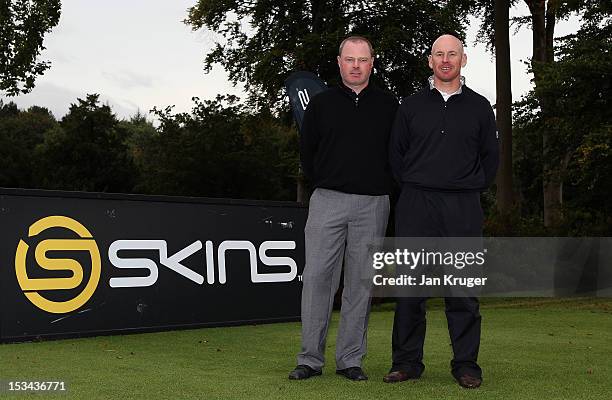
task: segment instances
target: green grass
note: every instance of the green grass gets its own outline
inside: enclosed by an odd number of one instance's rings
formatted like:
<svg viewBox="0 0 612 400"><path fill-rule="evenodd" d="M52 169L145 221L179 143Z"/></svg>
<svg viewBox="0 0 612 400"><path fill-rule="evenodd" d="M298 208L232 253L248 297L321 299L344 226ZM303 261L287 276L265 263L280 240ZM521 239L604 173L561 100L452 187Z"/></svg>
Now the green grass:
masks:
<svg viewBox="0 0 612 400"><path fill-rule="evenodd" d="M329 363L322 376L305 381L288 381L287 374L295 365L295 357L300 345L300 328L298 323L190 330L159 333L0 345L0 380L65 380L69 391L62 395L0 393L0 398L123 399L149 398L172 399L484 399L612 399L612 300L593 299L567 300L518 299L512 300L487 300L483 305L483 333L479 360L484 372L484 385L478 390L463 390L452 379L449 368L451 352L443 309L439 301L430 303L425 354L426 371L419 381L387 385L381 381L390 364L390 340L393 314L389 305L376 306L370 317L369 350L364 366L371 379L366 382L350 382L334 373L334 343L338 321L335 313L327 353Z"/></svg>

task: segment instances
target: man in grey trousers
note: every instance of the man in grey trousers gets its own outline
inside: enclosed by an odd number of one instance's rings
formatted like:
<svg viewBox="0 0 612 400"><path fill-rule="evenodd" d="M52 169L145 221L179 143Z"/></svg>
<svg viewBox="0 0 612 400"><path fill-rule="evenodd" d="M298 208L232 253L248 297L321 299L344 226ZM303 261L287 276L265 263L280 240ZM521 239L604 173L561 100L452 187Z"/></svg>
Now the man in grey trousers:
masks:
<svg viewBox="0 0 612 400"><path fill-rule="evenodd" d="M312 98L305 112L300 140L300 158L305 175L315 189L310 199L308 219L305 230L306 263L303 275L302 308L302 349L297 358L297 366L289 375L289 379L306 379L322 373L326 340L334 299L338 287L344 260L344 283L340 320L336 345L336 372L351 380L367 380L361 367L366 351L366 335L370 303L371 277L373 269L368 250L369 245L385 234L389 211L389 194L392 184L387 155L390 131L398 104L397 99L391 94L373 86L369 81L374 59L371 43L363 37L351 36L340 44L338 62L342 84L319 94Z"/></svg>

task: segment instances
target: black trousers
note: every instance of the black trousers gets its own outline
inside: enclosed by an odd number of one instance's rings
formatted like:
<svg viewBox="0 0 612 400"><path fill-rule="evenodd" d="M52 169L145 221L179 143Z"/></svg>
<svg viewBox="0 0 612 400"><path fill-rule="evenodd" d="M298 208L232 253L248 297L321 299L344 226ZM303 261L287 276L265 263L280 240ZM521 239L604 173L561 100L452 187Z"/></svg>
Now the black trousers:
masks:
<svg viewBox="0 0 612 400"><path fill-rule="evenodd" d="M404 186L396 207L395 237L473 237L482 235L483 216L479 193L447 193L421 190ZM425 368L423 362L423 350L426 328L426 297L401 297L397 299L392 338L392 355L393 363L391 371L403 370L415 377L420 376ZM454 356L451 362L452 373L457 378L466 373L481 378L482 372L477 363L480 342L481 324L478 297L445 297L445 310Z"/></svg>

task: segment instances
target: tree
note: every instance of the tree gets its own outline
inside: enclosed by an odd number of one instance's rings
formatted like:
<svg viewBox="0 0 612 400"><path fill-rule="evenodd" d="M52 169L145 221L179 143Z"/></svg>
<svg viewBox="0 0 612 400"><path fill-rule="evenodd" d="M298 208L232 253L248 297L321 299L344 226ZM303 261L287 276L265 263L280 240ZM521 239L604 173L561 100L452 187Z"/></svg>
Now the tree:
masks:
<svg viewBox="0 0 612 400"><path fill-rule="evenodd" d="M542 94L538 90L542 82L542 71L550 64L554 62L554 31L559 5L558 0L524 0L529 8L531 20L532 34L532 45L531 70L533 71L536 90L536 97L542 110L543 116L546 119L551 109L551 100ZM547 227L557 225L561 222L562 184L560 177L562 166L553 164L549 161L548 152L550 139L555 133L550 128L542 129L543 173L543 195L544 223Z"/></svg>
<svg viewBox="0 0 612 400"><path fill-rule="evenodd" d="M135 186L131 189L135 193L143 193L147 192L145 182L149 182L145 174L147 144L151 143L151 139L157 135L157 131L152 122L148 120L144 114L139 111L128 120L123 120L118 123L121 129L126 132L126 144L129 156L133 162L135 171L134 176L134 180Z"/></svg>
<svg viewBox="0 0 612 400"><path fill-rule="evenodd" d="M498 175L497 200L498 210L503 214L508 212L513 203L512 159L511 109L509 44L508 37L508 10L517 0L483 0L479 2L480 11L484 18L481 30L482 37L495 45L497 81L497 114L498 126L502 135L501 161ZM527 25L531 27L533 44L530 70L534 73L535 97L542 112L542 117L546 119L552 110L554 99L549 97L540 89L546 69L555 62L554 32L557 20L566 17L571 13L586 9L597 4L606 5L606 0L585 1L581 0L523 0L529 9L530 15L514 19L520 25ZM563 187L562 175L567 167L569 153L561 160L553 160L550 154L550 144L556 136L555 124L541 125L543 163L542 186L544 218L544 224L549 227L560 224L562 219Z"/></svg>
<svg viewBox="0 0 612 400"><path fill-rule="evenodd" d="M252 113L233 96L219 96L213 100L200 100L194 97L194 107L190 113L172 113L172 107L152 110L159 117L160 125L156 130L143 129L139 140L132 139L133 147L132 154L137 154L136 161L142 179L135 189L139 192L197 196L288 200L295 194L292 178L296 175L297 157L296 135L269 112Z"/></svg>
<svg viewBox="0 0 612 400"><path fill-rule="evenodd" d="M430 74L425 57L433 41L441 34L451 32L463 36L468 15L474 1L464 0L433 1L429 0L382 0L351 2L341 0L281 1L269 1L257 0L248 2L199 0L189 11L186 21L193 29L208 28L220 36L213 50L205 56L205 70L209 72L214 64L219 63L228 71L230 80L235 83L244 83L254 103L267 108L286 108L284 101L283 82L293 70L306 70L316 73L330 85L339 81L336 59L338 46L341 40L353 33L366 35L373 42L377 56L374 78L397 95L408 95L424 85L426 77Z"/></svg>
<svg viewBox="0 0 612 400"><path fill-rule="evenodd" d="M44 140L37 148L37 156L39 168L39 180L44 188L53 189L107 192L130 192L134 184L135 173L132 159L127 145L128 131L121 125L108 105L100 105L98 94L88 94L85 100L77 98L77 103L70 106L69 113L64 116L57 128L50 131L45 135Z"/></svg>
<svg viewBox="0 0 612 400"><path fill-rule="evenodd" d="M557 20L577 11L582 10L598 3L605 4L606 0L524 0L530 11L530 17L522 22L527 22L531 25L533 46L531 61L531 70L534 76L535 89L534 93L542 112L542 118L548 120L553 112L554 98L548 96L546 91L541 90L545 80L546 70L550 68L555 61L554 33ZM558 134L554 124L546 124L546 128L541 131L542 139L543 167L543 198L544 224L548 227L558 225L562 222L563 186L563 177L570 156L568 152L560 159L554 159L550 153L551 143Z"/></svg>
<svg viewBox="0 0 612 400"><path fill-rule="evenodd" d="M496 203L498 212L504 216L508 216L516 204L513 179L513 158L512 151L513 147L512 118L511 70L510 47L510 19L509 12L511 7L515 4L517 0L479 0L477 7L477 14L483 19L479 33L479 41L485 43L495 56L496 74L496 102L495 106L497 127L501 137L500 164L496 181Z"/></svg>
<svg viewBox="0 0 612 400"><path fill-rule="evenodd" d="M494 41L495 47L496 73L496 116L498 129L501 134L500 166L497 177L497 191L496 195L498 211L502 214L509 214L514 204L514 197L512 159L512 104L511 81L509 26L510 22L509 11L511 4L511 0L495 0L494 16L495 14L495 37Z"/></svg>
<svg viewBox="0 0 612 400"><path fill-rule="evenodd" d="M195 104L191 113L172 113L172 106L161 110L156 108L152 110L159 120L160 125L155 135L148 140L143 149L141 164L143 180L138 188L148 193L158 193L178 195L221 197L241 197L241 185L245 183L240 171L242 165L239 155L243 142L240 132L242 109L235 96L221 96L212 101L204 101L194 98Z"/></svg>
<svg viewBox="0 0 612 400"><path fill-rule="evenodd" d="M61 4L61 0L2 0L0 4L0 89L10 96L29 92L33 89L37 76L42 75L50 66L50 62L37 60L41 51L45 49L43 42L44 36L59 22Z"/></svg>
<svg viewBox="0 0 612 400"><path fill-rule="evenodd" d="M38 186L35 171L39 161L35 154L35 148L42 141L45 134L52 130L57 128L58 123L47 109L34 106L25 111L20 111L14 103L3 104L0 100L0 187L34 188Z"/></svg>
<svg viewBox="0 0 612 400"><path fill-rule="evenodd" d="M544 122L555 125L555 136L549 139L548 158L550 164L563 166L560 175L561 182L566 184L562 193L573 207L594 209L609 216L612 210L609 199L612 194L612 111L609 105L609 100L612 96L612 3L603 1L592 3L583 10L583 25L577 33L560 39L556 51L557 62L547 68L542 70L539 91L540 96L551 99L552 103Z"/></svg>
<svg viewBox="0 0 612 400"><path fill-rule="evenodd" d="M590 2L582 11L583 25L576 34L558 39L555 49L556 61L540 67L538 86L521 102L516 123L520 134L519 160L518 169L526 172L522 182L534 181L533 176L539 176L538 180L543 183L547 179L544 168L539 175L535 172L544 165L561 166L556 172L563 189L564 204L563 208L570 217L579 212L583 221L586 214L604 216L598 223L605 223L612 210L609 200L612 186L612 111L607 103L612 94L612 38L612 21L610 14L612 7L609 2ZM534 148L544 145L543 138L547 138L546 149L538 158L533 156ZM547 100L548 109L542 108L541 97ZM564 217L564 225L575 223L570 218ZM547 137L541 134L542 131L555 132ZM606 222L612 226L612 221Z"/></svg>

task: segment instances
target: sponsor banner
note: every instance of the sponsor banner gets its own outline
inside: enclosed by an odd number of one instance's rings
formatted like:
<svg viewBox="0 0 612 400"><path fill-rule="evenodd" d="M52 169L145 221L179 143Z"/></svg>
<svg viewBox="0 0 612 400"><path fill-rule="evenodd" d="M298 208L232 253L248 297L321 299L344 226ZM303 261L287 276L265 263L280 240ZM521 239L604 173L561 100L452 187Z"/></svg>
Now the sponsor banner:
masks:
<svg viewBox="0 0 612 400"><path fill-rule="evenodd" d="M303 232L308 210L297 203L186 198L158 196L116 195L0 189L0 338L4 341L50 336L63 337L104 333L294 320L300 316L301 273L304 263L304 241Z"/></svg>
<svg viewBox="0 0 612 400"><path fill-rule="evenodd" d="M371 244L371 267L363 277L363 285L372 285L374 297L556 297L589 296L612 297L612 237L600 237L562 238L558 237L500 237L422 238L387 238Z"/></svg>

